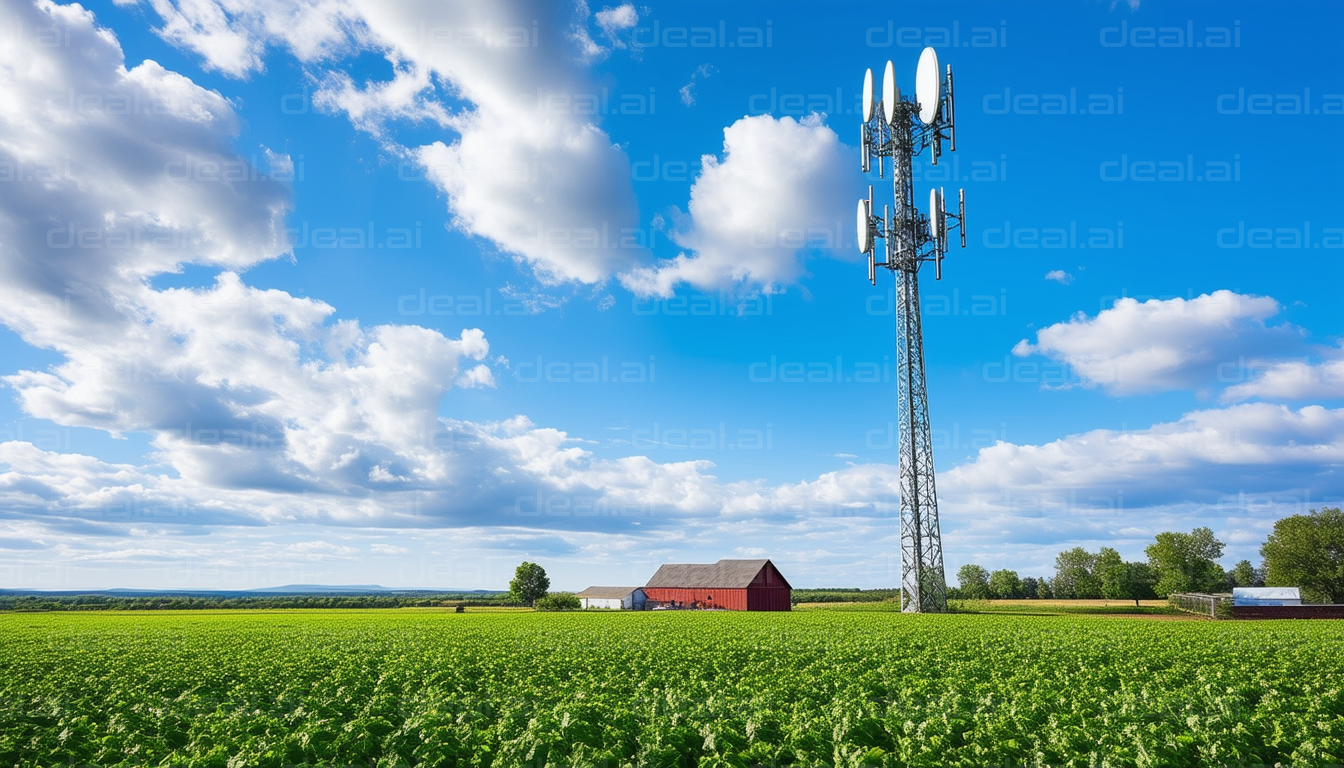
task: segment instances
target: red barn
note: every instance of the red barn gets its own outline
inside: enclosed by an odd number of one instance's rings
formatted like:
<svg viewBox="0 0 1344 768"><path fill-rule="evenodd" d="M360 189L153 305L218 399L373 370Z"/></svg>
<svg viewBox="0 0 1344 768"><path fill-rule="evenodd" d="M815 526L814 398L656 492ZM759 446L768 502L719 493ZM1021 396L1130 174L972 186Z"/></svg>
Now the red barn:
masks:
<svg viewBox="0 0 1344 768"><path fill-rule="evenodd" d="M661 566L644 588L648 600L694 607L752 611L791 611L791 586L769 559L745 560L733 560L723 559L714 564L666 564Z"/></svg>

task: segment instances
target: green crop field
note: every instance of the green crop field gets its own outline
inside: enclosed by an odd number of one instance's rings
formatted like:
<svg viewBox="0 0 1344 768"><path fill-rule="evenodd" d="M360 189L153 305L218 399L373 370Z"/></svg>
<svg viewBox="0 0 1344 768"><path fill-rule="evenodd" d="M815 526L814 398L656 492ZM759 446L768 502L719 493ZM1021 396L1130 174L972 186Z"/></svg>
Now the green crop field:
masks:
<svg viewBox="0 0 1344 768"><path fill-rule="evenodd" d="M910 616L891 612L474 614L370 611L0 614L0 765L278 766L291 764L484 766L1020 765L1326 765L1344 763L1344 622L1164 621L1128 618L960 615Z"/></svg>

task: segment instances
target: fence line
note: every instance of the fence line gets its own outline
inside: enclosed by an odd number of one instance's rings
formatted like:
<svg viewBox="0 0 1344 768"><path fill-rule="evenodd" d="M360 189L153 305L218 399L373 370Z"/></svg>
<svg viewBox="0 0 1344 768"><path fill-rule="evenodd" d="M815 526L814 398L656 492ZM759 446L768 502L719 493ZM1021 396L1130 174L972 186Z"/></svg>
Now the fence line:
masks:
<svg viewBox="0 0 1344 768"><path fill-rule="evenodd" d="M1218 618L1220 606L1231 606L1231 596L1205 593L1177 593L1169 596L1169 601L1173 607L1187 612L1206 615L1212 618Z"/></svg>

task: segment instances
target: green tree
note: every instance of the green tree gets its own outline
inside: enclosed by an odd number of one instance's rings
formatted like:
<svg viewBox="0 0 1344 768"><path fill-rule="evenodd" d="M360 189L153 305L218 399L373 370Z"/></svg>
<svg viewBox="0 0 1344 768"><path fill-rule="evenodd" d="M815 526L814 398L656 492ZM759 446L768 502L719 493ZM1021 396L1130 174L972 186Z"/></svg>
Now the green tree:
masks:
<svg viewBox="0 0 1344 768"><path fill-rule="evenodd" d="M1052 580L1044 577L1038 579L1037 588L1037 597L1040 599L1054 599L1054 594Z"/></svg>
<svg viewBox="0 0 1344 768"><path fill-rule="evenodd" d="M1109 577L1114 581L1114 573L1122 568L1124 561L1118 551L1110 547L1102 547L1096 556L1093 565L1093 572L1103 584L1103 594L1105 590L1105 584Z"/></svg>
<svg viewBox="0 0 1344 768"><path fill-rule="evenodd" d="M1096 599L1102 596L1099 582L1094 572L1097 557L1079 546L1059 553L1056 559L1056 574L1051 583L1054 598L1062 599Z"/></svg>
<svg viewBox="0 0 1344 768"><path fill-rule="evenodd" d="M1225 579L1225 574L1216 561L1222 555L1224 544L1216 539L1210 528L1200 527L1189 533L1166 532L1158 534L1154 543L1145 549L1150 565L1156 575L1155 592L1162 598L1178 592L1211 592L1220 588Z"/></svg>
<svg viewBox="0 0 1344 768"><path fill-rule="evenodd" d="M1340 508L1312 510L1308 515L1296 515L1278 520L1261 550L1264 561L1265 583L1269 586L1299 586L1305 601L1344 603L1344 513Z"/></svg>
<svg viewBox="0 0 1344 768"><path fill-rule="evenodd" d="M1095 573L1100 585L1102 596L1108 599L1134 600L1137 608L1140 600L1155 596L1153 589L1154 578L1151 567L1146 563L1124 561L1116 550L1104 546L1097 555Z"/></svg>
<svg viewBox="0 0 1344 768"><path fill-rule="evenodd" d="M1126 564L1118 551L1110 547L1102 547L1098 553L1094 562L1093 572L1097 579L1102 596L1107 599L1132 599L1124 590L1127 574Z"/></svg>
<svg viewBox="0 0 1344 768"><path fill-rule="evenodd" d="M976 564L966 564L959 569L957 577L961 594L966 599L986 599L990 598L989 574L984 568Z"/></svg>
<svg viewBox="0 0 1344 768"><path fill-rule="evenodd" d="M1034 600L1041 596L1040 590L1041 586L1041 581L1034 576L1025 576L1022 580L1022 596L1030 600Z"/></svg>
<svg viewBox="0 0 1344 768"><path fill-rule="evenodd" d="M1264 586L1265 582L1263 573L1248 560L1243 560L1238 562L1228 574L1232 587L1257 587Z"/></svg>
<svg viewBox="0 0 1344 768"><path fill-rule="evenodd" d="M1021 597L1022 589L1022 582L1017 573L1008 569L1001 569L993 572L989 578L988 587L992 597L999 599L1015 599Z"/></svg>
<svg viewBox="0 0 1344 768"><path fill-rule="evenodd" d="M547 594L550 583L545 571L540 565L525 561L517 567L514 578L510 583L510 593L518 601L530 606Z"/></svg>

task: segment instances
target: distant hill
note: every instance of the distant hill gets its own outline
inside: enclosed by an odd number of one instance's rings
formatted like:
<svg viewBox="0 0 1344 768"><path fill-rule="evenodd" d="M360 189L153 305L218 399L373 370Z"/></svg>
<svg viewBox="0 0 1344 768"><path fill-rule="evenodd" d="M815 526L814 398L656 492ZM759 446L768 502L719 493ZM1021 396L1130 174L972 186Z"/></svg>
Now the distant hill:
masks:
<svg viewBox="0 0 1344 768"><path fill-rule="evenodd" d="M285 594L328 594L332 593L347 594L359 594L380 593L400 591L430 591L457 592L462 590L451 589L439 590L407 589L392 589L378 585L332 585L310 584L294 584L281 586L251 589L246 591L252 593Z"/></svg>
<svg viewBox="0 0 1344 768"><path fill-rule="evenodd" d="M391 588L378 585L338 585L296 584L282 586L252 589L246 592L254 594L282 594L286 595L325 594L357 595L362 594L502 594L504 591L454 588L425 588L419 587Z"/></svg>

